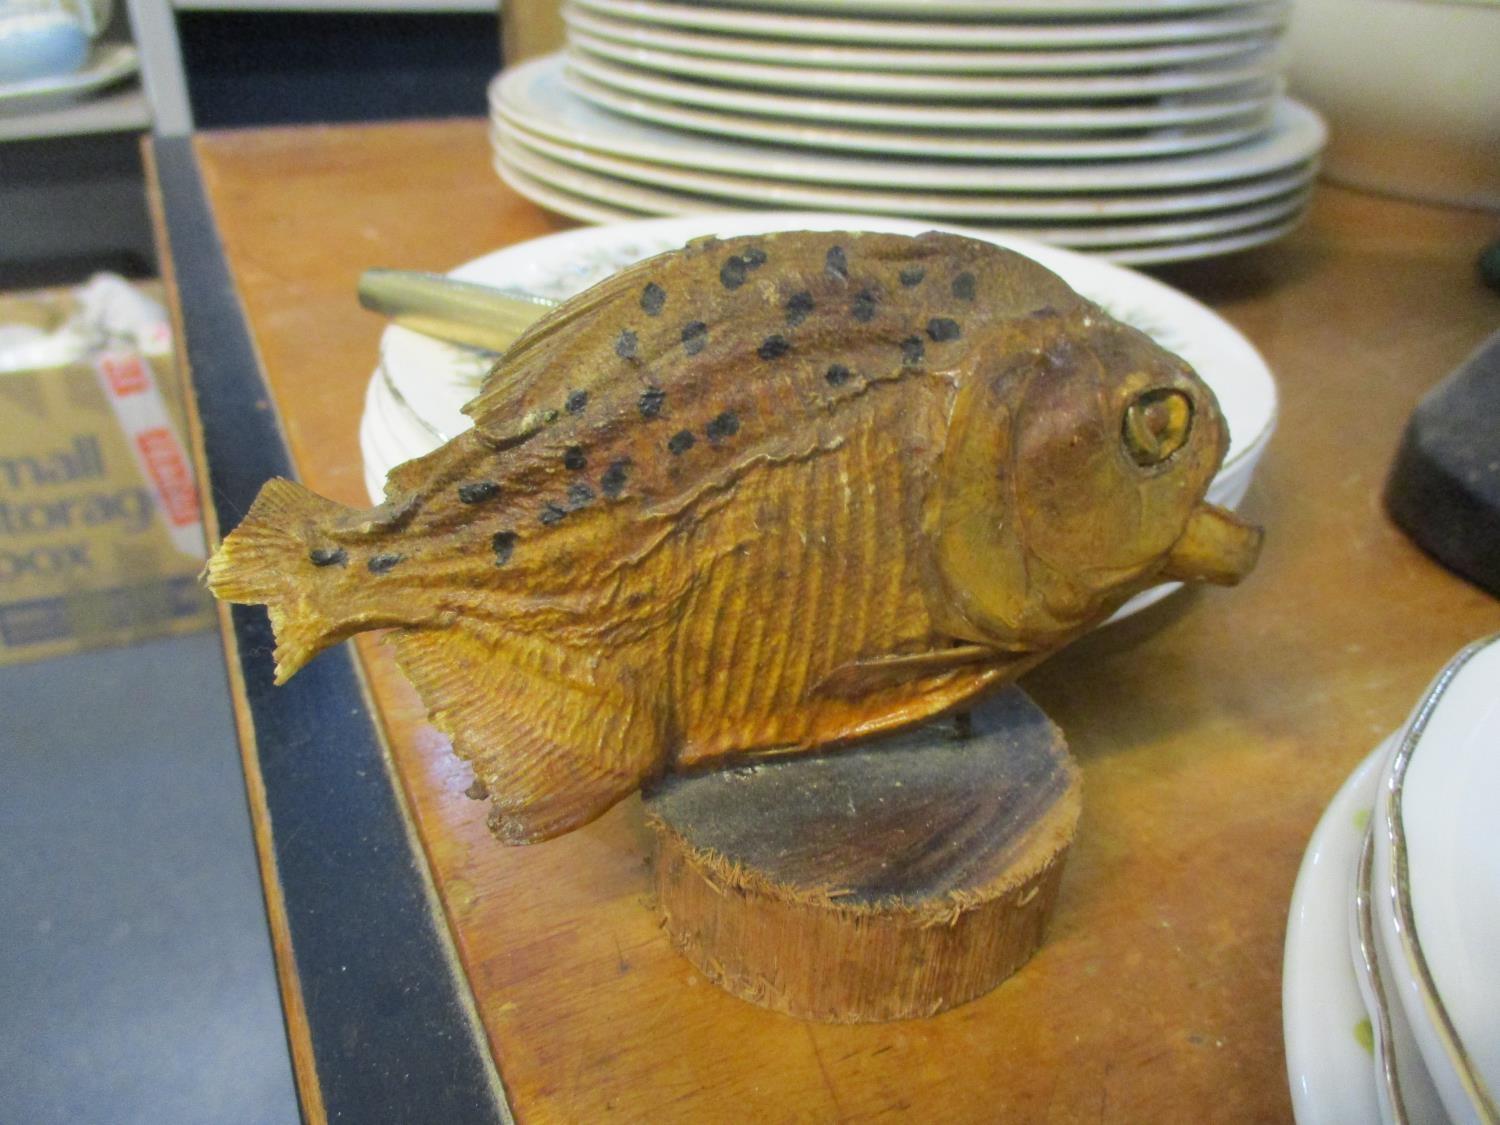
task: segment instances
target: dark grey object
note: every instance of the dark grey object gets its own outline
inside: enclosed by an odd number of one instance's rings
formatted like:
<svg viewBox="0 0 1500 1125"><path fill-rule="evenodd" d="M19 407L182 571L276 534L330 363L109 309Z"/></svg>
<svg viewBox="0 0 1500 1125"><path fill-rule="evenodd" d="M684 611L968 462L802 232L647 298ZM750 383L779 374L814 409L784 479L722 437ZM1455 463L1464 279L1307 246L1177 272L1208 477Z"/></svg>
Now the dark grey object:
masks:
<svg viewBox="0 0 1500 1125"><path fill-rule="evenodd" d="M1411 417L1387 483L1385 501L1391 517L1417 544L1447 567L1495 596L1500 596L1500 335L1498 331L1442 382L1424 396Z"/></svg>

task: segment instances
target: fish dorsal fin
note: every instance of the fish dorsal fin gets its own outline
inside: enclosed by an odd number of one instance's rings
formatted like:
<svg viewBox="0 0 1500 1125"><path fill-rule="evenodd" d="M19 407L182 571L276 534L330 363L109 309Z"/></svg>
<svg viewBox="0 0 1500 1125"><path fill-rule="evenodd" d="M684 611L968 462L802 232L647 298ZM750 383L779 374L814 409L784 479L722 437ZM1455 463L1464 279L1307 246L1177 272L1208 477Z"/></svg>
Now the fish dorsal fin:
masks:
<svg viewBox="0 0 1500 1125"><path fill-rule="evenodd" d="M911 654L890 655L856 660L834 669L815 686L812 694L825 697L857 699L876 691L890 688L906 682L939 676L959 669L979 665L1013 665L1039 661L1040 657L1033 653L1001 651L989 646L966 644L947 648Z"/></svg>
<svg viewBox="0 0 1500 1125"><path fill-rule="evenodd" d="M387 474L384 490L385 501L389 504L398 504L423 491L430 486L436 467L444 464L445 446L396 465Z"/></svg>
<svg viewBox="0 0 1500 1125"><path fill-rule="evenodd" d="M523 405L537 376L547 371L560 348L565 347L576 330L593 319L602 309L632 295L639 298L639 278L658 264L654 257L615 274L548 313L517 339L486 377L478 394L462 408L492 445L501 448L517 445L541 430L559 413L556 406L529 410ZM574 383L579 390L588 391L589 373L580 371Z"/></svg>
<svg viewBox="0 0 1500 1125"><path fill-rule="evenodd" d="M994 322L1028 314L1040 306L1060 311L1080 302L1062 280L1019 254L973 239L934 232L915 237L852 231L792 231L698 240L619 271L545 315L512 345L465 409L483 440L494 449L512 449L555 425L617 426L672 416L705 424L689 411L730 409L704 399L752 386L762 371L776 371L767 381L805 399L824 403L857 395L872 379L891 380L957 365ZM765 397L746 392L739 407L752 410Z"/></svg>
<svg viewBox="0 0 1500 1125"><path fill-rule="evenodd" d="M540 638L486 629L483 637L470 625L398 630L393 635L399 665L417 687L435 725L452 737L456 752L472 764L476 777L491 797L490 827L503 842L518 844L546 840L586 824L636 789L664 761L666 735L659 697L628 651L594 661Z"/></svg>

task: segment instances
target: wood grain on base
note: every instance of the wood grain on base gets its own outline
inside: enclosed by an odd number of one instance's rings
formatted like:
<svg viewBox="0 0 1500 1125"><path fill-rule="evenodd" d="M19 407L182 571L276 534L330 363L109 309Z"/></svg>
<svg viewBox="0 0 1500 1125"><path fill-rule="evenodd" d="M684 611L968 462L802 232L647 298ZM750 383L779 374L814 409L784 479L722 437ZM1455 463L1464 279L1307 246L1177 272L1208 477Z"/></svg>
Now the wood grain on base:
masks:
<svg viewBox="0 0 1500 1125"><path fill-rule="evenodd" d="M1009 976L1036 951L1053 906L1080 811L1080 782L1060 734L1018 689L1011 689L976 712L973 735L959 740L945 724L834 754L772 761L696 776L670 776L645 797L647 823L654 830L657 903L676 948L716 983L745 1000L797 1016L828 1022L870 1022L932 1015L982 995Z"/></svg>

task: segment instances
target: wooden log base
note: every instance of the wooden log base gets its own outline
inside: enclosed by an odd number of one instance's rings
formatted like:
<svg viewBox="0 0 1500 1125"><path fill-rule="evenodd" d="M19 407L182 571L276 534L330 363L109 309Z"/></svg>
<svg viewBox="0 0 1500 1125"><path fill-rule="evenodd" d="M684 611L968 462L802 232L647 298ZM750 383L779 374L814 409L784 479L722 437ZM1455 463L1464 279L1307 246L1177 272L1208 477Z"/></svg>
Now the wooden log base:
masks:
<svg viewBox="0 0 1500 1125"><path fill-rule="evenodd" d="M1018 969L1037 950L1054 903L1081 806L1079 777L1059 731L1021 690L1011 687L973 712L969 734L957 734L951 721L825 755L768 760L705 774L669 776L644 796L653 836L656 889L663 923L677 948L706 976L736 996L797 1017L830 1022L869 1022L929 1016L985 994Z"/></svg>

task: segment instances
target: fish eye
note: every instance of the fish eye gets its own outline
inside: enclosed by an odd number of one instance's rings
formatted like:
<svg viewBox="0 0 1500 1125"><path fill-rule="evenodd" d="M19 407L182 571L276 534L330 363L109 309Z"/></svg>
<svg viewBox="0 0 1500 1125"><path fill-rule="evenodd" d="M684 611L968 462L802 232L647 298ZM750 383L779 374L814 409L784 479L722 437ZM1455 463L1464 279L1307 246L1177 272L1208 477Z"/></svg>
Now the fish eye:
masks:
<svg viewBox="0 0 1500 1125"><path fill-rule="evenodd" d="M1191 427L1193 408L1191 399L1182 391L1169 388L1156 388L1142 393L1131 402L1125 412L1122 425L1122 440L1127 451L1137 466L1150 467L1162 464L1186 444Z"/></svg>

